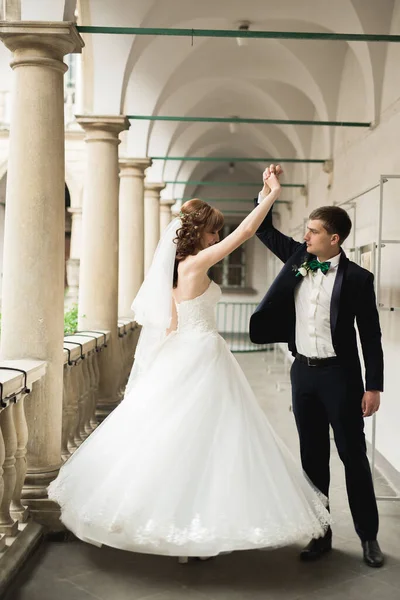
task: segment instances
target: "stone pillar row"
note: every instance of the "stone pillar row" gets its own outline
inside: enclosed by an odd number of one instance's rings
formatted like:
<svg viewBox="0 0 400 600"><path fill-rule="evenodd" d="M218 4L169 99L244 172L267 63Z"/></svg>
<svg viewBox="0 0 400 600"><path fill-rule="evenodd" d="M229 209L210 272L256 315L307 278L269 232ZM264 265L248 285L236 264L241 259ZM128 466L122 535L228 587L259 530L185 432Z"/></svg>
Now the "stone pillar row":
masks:
<svg viewBox="0 0 400 600"><path fill-rule="evenodd" d="M64 105L63 80L66 67L62 59L68 53L81 52L83 41L73 24L67 23L19 22L0 22L0 38L13 54L11 65L14 71L13 109L11 122L5 230L1 347L1 360L33 357L47 363L46 375L37 387L34 402L29 403L26 414L29 437L27 444L27 472L22 498L37 520L51 527L58 523L59 508L47 499L47 487L57 474L61 463L63 387L64 243L65 220L64 207L65 166L64 145ZM144 183L144 174L151 161L147 159L127 158L118 160L119 133L129 128L129 120L123 116L102 115L76 117L86 134L87 152L87 172L82 212L78 209L70 209L73 215L70 269L77 285L79 268L79 330L111 331L107 351L101 353L97 418L102 421L119 402L120 345L118 341L118 317L132 317L131 304L151 263L160 235L170 220L172 201L162 200L160 209L160 193L165 186L161 183ZM14 432L11 411L6 411L1 416L5 431ZM4 465L6 478L14 477L14 464L6 460Z"/></svg>
<svg viewBox="0 0 400 600"><path fill-rule="evenodd" d="M64 241L65 223L64 203L65 169L64 144L64 74L67 68L63 61L65 54L82 51L83 42L74 25L67 22L54 23L17 21L0 23L0 38L12 53L11 67L14 71L13 106L11 121L5 222L1 349L1 360L32 357L47 362L47 369L41 390L27 414L29 437L27 446L28 464L25 486L24 503L30 507L33 513L41 513L41 519L48 523L58 519L58 508L47 500L46 487L57 474L61 461L61 425L63 382ZM1 419L12 419L11 411L6 411Z"/></svg>

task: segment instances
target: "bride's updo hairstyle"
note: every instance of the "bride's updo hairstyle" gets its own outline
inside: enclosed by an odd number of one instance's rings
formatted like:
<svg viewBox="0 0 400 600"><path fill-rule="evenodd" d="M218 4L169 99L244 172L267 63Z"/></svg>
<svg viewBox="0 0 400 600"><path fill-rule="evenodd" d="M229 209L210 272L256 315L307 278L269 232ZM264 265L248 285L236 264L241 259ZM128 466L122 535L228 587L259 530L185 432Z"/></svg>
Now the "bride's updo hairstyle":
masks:
<svg viewBox="0 0 400 600"><path fill-rule="evenodd" d="M210 233L220 231L224 222L224 217L220 211L201 200L196 198L188 201L183 204L179 216L182 223L181 227L177 231L177 236L174 241L177 245L177 249L174 272L173 287L177 287L178 273L178 263L190 255L196 255L202 248L202 236L204 232Z"/></svg>

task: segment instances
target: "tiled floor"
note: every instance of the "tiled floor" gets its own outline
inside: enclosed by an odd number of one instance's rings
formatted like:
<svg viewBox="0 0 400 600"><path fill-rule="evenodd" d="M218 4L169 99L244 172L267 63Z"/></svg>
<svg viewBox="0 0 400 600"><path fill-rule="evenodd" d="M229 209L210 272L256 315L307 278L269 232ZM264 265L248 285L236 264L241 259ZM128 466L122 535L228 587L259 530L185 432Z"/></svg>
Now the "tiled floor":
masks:
<svg viewBox="0 0 400 600"><path fill-rule="evenodd" d="M16 586L7 596L7 600L255 600L400 600L400 503L381 502L379 506L381 519L380 542L387 557L385 568L373 570L362 563L359 541L354 532L347 504L342 469L335 450L332 452L332 487L331 502L334 519L334 551L316 563L304 564L297 559L300 546L292 546L278 550L265 552L253 551L221 556L206 562L194 561L182 566L173 558L127 553L105 547L100 549L77 541L63 542L46 542L20 575ZM290 389L285 384L283 391L276 392L276 381L283 378L278 374L267 375L265 355L258 353L237 355L239 360L271 422L293 452L297 452L297 437L289 404ZM378 494L387 494L391 491L381 478L377 483Z"/></svg>

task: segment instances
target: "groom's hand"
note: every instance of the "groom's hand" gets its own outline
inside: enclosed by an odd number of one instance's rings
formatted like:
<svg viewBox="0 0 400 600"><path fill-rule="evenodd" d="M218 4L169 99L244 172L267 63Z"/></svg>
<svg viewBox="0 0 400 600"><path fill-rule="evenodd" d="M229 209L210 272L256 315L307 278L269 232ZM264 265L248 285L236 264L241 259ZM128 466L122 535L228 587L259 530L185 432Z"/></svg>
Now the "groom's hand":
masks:
<svg viewBox="0 0 400 600"><path fill-rule="evenodd" d="M380 391L365 391L362 401L362 405L363 417L368 417L372 415L379 410L380 402Z"/></svg>

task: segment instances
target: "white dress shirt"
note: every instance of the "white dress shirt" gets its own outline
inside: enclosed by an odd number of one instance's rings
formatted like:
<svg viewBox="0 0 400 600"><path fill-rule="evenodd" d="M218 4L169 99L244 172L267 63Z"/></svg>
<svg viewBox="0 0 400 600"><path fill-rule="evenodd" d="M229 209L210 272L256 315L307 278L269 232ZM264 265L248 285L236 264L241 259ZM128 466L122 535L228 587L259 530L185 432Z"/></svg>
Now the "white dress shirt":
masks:
<svg viewBox="0 0 400 600"><path fill-rule="evenodd" d="M330 310L332 294L340 259L340 253L329 260L331 264L327 273L323 274L319 268L316 272L309 271L305 277L299 276L302 280L295 289L295 308L296 316L295 339L297 351L301 354L310 358L326 358L336 356L333 346L330 324Z"/></svg>

